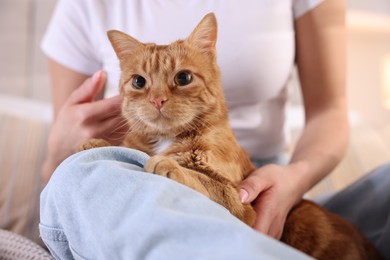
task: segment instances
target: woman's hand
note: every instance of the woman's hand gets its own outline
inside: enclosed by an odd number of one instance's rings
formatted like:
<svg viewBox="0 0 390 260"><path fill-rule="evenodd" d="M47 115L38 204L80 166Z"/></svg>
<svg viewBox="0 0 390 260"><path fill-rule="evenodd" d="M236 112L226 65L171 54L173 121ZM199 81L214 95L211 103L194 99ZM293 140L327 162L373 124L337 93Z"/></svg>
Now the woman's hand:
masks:
<svg viewBox="0 0 390 260"><path fill-rule="evenodd" d="M302 194L298 190L299 186L294 178L294 173L291 166L280 166L271 164L262 167L256 170L244 180L240 185L240 196L243 203L246 204L252 203L257 215L253 228L265 234L280 240L282 235L285 221L288 213L293 206L301 199Z"/></svg>
<svg viewBox="0 0 390 260"><path fill-rule="evenodd" d="M120 107L120 96L95 101L95 98L102 89L105 81L105 72L99 71L91 77L86 79L82 85L74 90L59 110L49 135L48 144L48 151L46 160L44 164L43 173L43 179L47 182L56 167L67 157L74 153L76 148L82 143L91 138L102 138L115 145L121 143L123 137L127 130L127 125L125 121L121 116Z"/></svg>

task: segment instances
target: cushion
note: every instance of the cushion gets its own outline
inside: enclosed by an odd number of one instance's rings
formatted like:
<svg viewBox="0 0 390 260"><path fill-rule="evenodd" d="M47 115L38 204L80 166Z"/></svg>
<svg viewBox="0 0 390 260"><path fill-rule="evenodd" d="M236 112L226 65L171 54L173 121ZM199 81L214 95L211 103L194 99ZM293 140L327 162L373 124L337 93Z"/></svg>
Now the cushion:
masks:
<svg viewBox="0 0 390 260"><path fill-rule="evenodd" d="M0 259L5 260L26 260L30 259L39 260L54 259L48 252L38 245L32 241L24 237L9 231L3 230L0 229Z"/></svg>

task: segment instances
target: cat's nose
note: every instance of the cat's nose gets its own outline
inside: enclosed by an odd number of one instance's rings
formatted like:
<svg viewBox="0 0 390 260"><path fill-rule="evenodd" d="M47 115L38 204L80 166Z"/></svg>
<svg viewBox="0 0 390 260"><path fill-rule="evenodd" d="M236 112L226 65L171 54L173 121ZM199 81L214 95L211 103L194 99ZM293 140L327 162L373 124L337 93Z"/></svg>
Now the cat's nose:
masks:
<svg viewBox="0 0 390 260"><path fill-rule="evenodd" d="M156 107L159 111L163 105L167 100L166 98L153 98L149 101L154 104L155 108Z"/></svg>

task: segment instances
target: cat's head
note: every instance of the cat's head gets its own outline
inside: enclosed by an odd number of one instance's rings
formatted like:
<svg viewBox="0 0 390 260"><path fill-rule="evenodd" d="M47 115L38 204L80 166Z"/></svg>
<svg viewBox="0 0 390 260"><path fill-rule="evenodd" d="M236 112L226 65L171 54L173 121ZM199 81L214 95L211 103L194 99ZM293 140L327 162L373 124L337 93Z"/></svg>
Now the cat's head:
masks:
<svg viewBox="0 0 390 260"><path fill-rule="evenodd" d="M216 63L216 53L217 23L214 14L210 13L203 18L187 39L174 42L168 45L158 45L151 43L142 43L125 33L117 31L109 31L108 36L120 62L121 73L120 92L123 100L122 107L122 114L129 121L131 130L146 132L168 136L175 136L185 131L198 130L203 127L208 127L216 121L226 117L226 108L221 84L219 68Z"/></svg>

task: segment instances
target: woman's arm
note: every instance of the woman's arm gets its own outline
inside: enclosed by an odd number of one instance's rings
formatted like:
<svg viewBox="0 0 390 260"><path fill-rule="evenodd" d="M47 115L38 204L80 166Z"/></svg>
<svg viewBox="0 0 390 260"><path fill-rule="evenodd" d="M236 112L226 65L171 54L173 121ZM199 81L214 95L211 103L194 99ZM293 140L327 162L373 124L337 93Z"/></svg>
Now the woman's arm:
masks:
<svg viewBox="0 0 390 260"><path fill-rule="evenodd" d="M258 169L242 182L240 195L244 203L254 202L254 206L258 216L254 228L276 238L280 238L286 217L292 206L300 200L305 193L332 170L342 158L347 144L349 128L348 123L345 84L345 65L346 61L345 38L345 2L341 0L326 0L316 8L297 19L295 24L296 36L296 58L302 89L305 111L305 125L290 162L287 166L269 165Z"/></svg>
<svg viewBox="0 0 390 260"><path fill-rule="evenodd" d="M345 2L340 0L328 0L320 6L296 21L297 54L296 58L301 85L305 111L305 127L294 152L291 162L298 167L298 172L304 181L302 191L306 191L312 187L332 170L338 163L344 154L347 145L349 128L348 123L346 92L346 51L345 28Z"/></svg>
<svg viewBox="0 0 390 260"><path fill-rule="evenodd" d="M107 99L100 100L105 81L105 73L101 71L96 72L92 77L88 75L84 75L70 69L52 60L49 60L49 65L52 84L52 95L54 111L54 121L49 135L48 142L47 155L43 167L42 177L47 181L57 166L67 157L74 153L77 146L83 142L91 138L103 138L108 140L115 144L120 143L123 132L127 130L123 127L124 123L120 115L120 100L119 96Z"/></svg>

